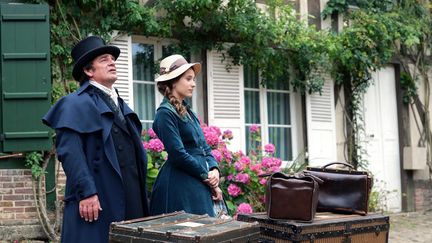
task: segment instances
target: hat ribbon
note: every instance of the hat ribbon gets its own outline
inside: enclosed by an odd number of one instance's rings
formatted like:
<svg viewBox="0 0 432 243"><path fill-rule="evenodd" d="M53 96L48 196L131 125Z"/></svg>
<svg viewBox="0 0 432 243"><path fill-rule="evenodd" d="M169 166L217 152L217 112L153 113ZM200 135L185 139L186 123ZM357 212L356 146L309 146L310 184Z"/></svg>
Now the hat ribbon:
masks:
<svg viewBox="0 0 432 243"><path fill-rule="evenodd" d="M181 58L182 59L179 59L172 63L169 69L170 70L166 70L166 67L160 67L160 75L164 75L169 73L173 71L183 65L188 64L188 63L185 59Z"/></svg>

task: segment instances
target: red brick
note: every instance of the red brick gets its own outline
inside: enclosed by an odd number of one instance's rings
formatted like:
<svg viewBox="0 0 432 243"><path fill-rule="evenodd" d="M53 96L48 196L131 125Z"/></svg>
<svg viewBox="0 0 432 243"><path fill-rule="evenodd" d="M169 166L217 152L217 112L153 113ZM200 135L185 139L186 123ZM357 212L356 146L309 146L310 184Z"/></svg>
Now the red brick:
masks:
<svg viewBox="0 0 432 243"><path fill-rule="evenodd" d="M16 182L31 181L32 181L32 180L31 176L16 176L18 177L13 177L13 181Z"/></svg>
<svg viewBox="0 0 432 243"><path fill-rule="evenodd" d="M25 210L26 214L28 212L36 212L36 210L37 212L36 207L26 207Z"/></svg>
<svg viewBox="0 0 432 243"><path fill-rule="evenodd" d="M16 189L14 190L15 194L33 194L33 189L25 188L21 188L23 189Z"/></svg>
<svg viewBox="0 0 432 243"><path fill-rule="evenodd" d="M20 207L12 207L10 208L5 208L2 210L6 213L11 213L13 212L18 213L22 213L24 212L24 208Z"/></svg>
<svg viewBox="0 0 432 243"><path fill-rule="evenodd" d="M24 198L24 196L22 195L3 195L3 200L12 200L10 201L23 200Z"/></svg>
<svg viewBox="0 0 432 243"><path fill-rule="evenodd" d="M18 201L14 202L15 204L15 206L34 206L34 201Z"/></svg>
<svg viewBox="0 0 432 243"><path fill-rule="evenodd" d="M12 180L12 178L8 176L0 176L0 182L11 182Z"/></svg>
<svg viewBox="0 0 432 243"><path fill-rule="evenodd" d="M3 184L3 188L20 188L24 187L24 183L22 182L15 183L13 182L11 183L1 183Z"/></svg>
<svg viewBox="0 0 432 243"><path fill-rule="evenodd" d="M25 175L32 175L31 170L24 170L23 173Z"/></svg>

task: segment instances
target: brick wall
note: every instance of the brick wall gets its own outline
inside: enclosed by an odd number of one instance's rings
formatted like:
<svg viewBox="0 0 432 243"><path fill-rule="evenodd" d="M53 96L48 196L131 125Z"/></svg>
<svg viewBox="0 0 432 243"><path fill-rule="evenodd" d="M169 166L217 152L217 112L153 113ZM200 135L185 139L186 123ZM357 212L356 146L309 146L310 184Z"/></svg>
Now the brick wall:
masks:
<svg viewBox="0 0 432 243"><path fill-rule="evenodd" d="M432 209L432 181L430 180L415 180L414 183L414 188L415 211L431 211Z"/></svg>
<svg viewBox="0 0 432 243"><path fill-rule="evenodd" d="M34 200L32 185L31 171L28 169L2 169L0 172L0 240L9 240L36 239L44 237L38 218Z"/></svg>
<svg viewBox="0 0 432 243"><path fill-rule="evenodd" d="M36 210L33 193L32 184L31 171L28 169L0 169L0 241L5 240L9 241L27 239L44 239L45 236L40 225ZM66 179L60 163L58 163L59 167L56 171L58 174L57 200L62 200L64 197L64 187Z"/></svg>
<svg viewBox="0 0 432 243"><path fill-rule="evenodd" d="M31 171L23 169L9 169L5 170L0 170L0 225L34 224L38 223L32 187Z"/></svg>

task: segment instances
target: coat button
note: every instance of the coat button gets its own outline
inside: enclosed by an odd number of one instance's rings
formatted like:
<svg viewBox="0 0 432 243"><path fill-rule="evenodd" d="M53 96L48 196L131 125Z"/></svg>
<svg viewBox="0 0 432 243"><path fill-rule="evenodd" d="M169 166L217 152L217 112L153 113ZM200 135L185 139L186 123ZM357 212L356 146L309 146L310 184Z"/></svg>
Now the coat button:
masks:
<svg viewBox="0 0 432 243"><path fill-rule="evenodd" d="M123 146L121 145L119 145L118 148L119 151L122 151L123 150Z"/></svg>
<svg viewBox="0 0 432 243"><path fill-rule="evenodd" d="M117 128L113 128L114 133L118 133L119 130Z"/></svg>

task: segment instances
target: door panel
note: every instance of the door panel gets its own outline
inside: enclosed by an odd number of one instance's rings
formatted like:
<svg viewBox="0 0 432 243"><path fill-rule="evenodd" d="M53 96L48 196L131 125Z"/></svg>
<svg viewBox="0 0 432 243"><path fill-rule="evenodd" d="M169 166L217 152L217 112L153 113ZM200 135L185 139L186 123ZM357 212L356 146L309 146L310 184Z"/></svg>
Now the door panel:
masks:
<svg viewBox="0 0 432 243"><path fill-rule="evenodd" d="M387 66L373 74L374 84L370 86L364 98L365 139L366 143L367 156L369 163L368 168L373 174L376 180L376 190L379 190L382 197L386 199L387 210L395 212L401 211L401 190L399 148L399 142L396 95L395 78L395 70L393 66Z"/></svg>

